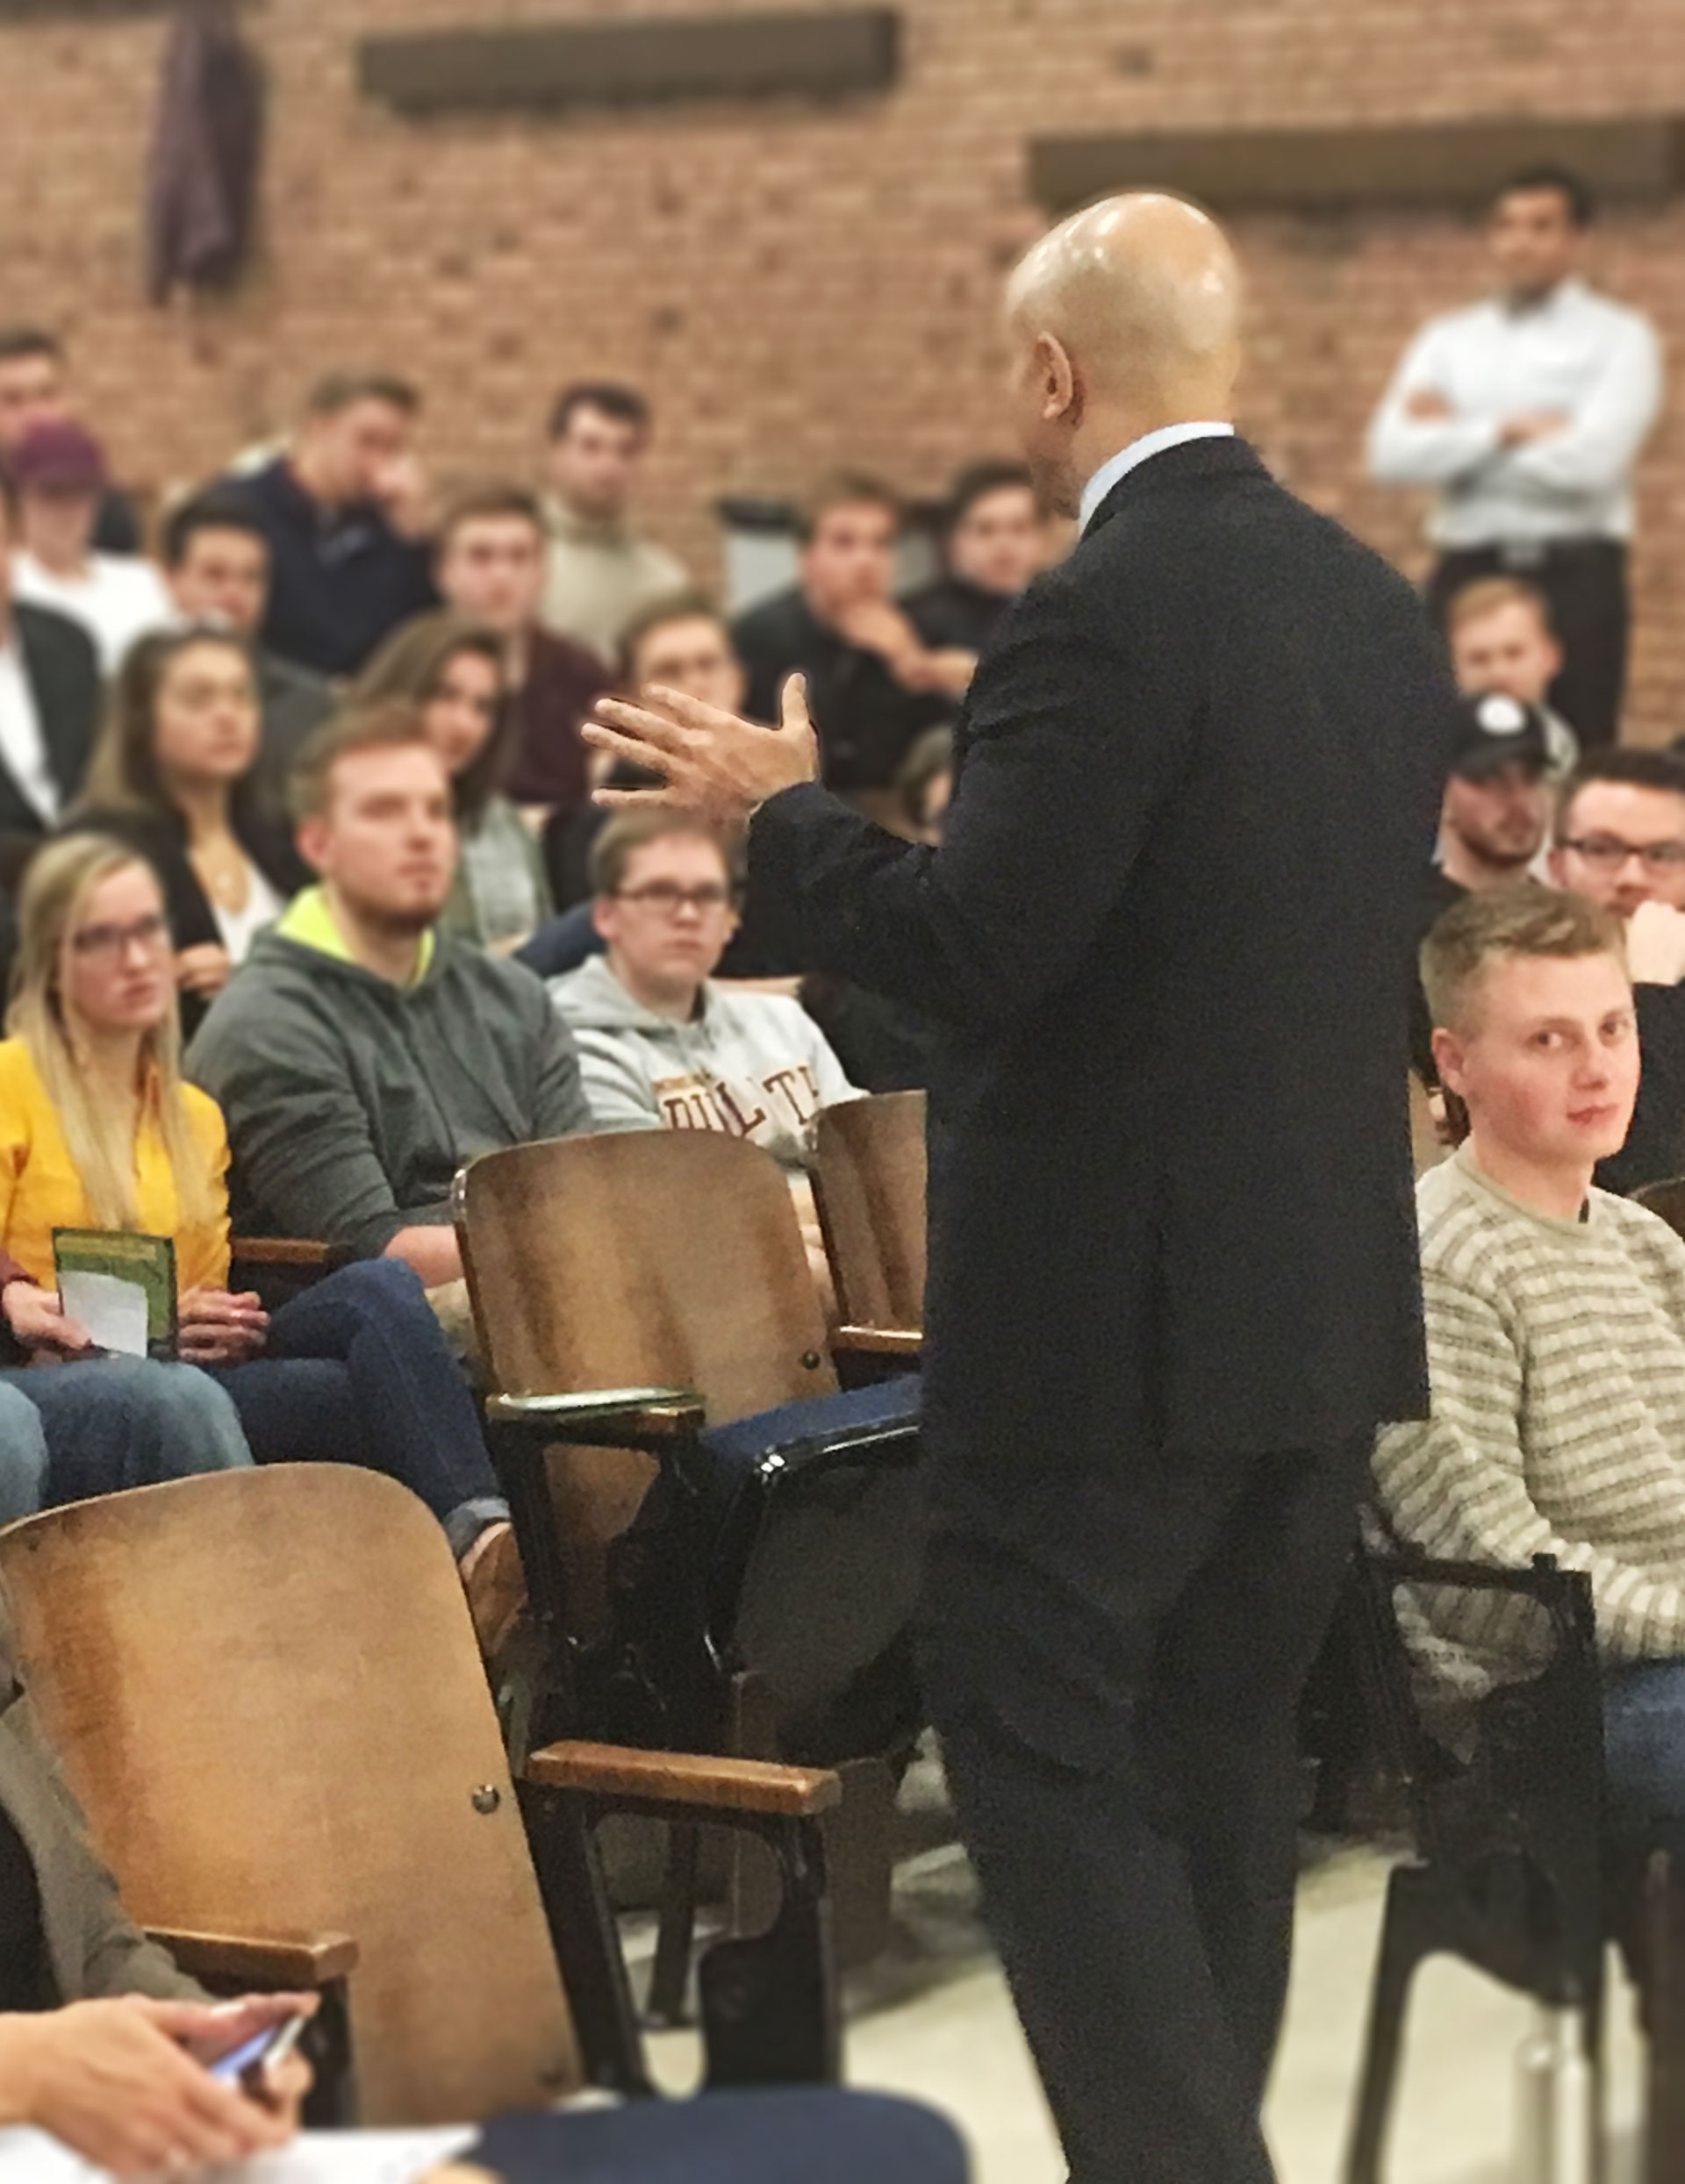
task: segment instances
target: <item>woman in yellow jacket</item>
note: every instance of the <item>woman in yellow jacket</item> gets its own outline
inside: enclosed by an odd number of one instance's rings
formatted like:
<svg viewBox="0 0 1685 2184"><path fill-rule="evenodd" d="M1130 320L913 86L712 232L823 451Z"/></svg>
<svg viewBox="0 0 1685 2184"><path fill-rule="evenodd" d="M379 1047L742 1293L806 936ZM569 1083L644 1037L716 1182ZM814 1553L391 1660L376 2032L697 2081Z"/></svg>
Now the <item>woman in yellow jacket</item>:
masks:
<svg viewBox="0 0 1685 2184"><path fill-rule="evenodd" d="M355 1262L314 1285L269 1317L255 1294L228 1292L227 1147L221 1112L205 1092L182 1081L170 937L158 878L132 849L92 834L50 843L32 862L20 896L15 992L0 1052L0 1245L47 1292L54 1287L53 1229L61 1227L133 1231L172 1238L176 1257L179 1356L222 1383L258 1461L350 1460L386 1472L413 1489L441 1521L456 1556L483 1643L491 1651L505 1639L525 1593L508 1517L481 1437L476 1405L412 1271L396 1259Z"/></svg>

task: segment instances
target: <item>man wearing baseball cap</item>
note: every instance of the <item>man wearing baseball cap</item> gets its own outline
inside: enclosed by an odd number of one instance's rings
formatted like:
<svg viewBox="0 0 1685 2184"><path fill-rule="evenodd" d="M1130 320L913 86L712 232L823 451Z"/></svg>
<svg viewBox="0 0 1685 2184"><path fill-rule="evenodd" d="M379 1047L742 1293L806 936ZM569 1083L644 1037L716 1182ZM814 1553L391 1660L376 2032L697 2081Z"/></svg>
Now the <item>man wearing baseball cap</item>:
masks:
<svg viewBox="0 0 1685 2184"><path fill-rule="evenodd" d="M1548 774L1552 754L1548 724L1539 708L1505 694L1493 692L1459 700L1453 753L1442 808L1438 863L1443 880L1460 890L1478 892L1519 880L1536 864L1544 846L1552 806Z"/></svg>
<svg viewBox="0 0 1685 2184"><path fill-rule="evenodd" d="M55 611L78 622L92 638L104 674L112 675L134 639L169 621L174 609L157 568L138 556L109 555L94 549L92 537L108 478L104 450L95 438L73 419L46 419L31 426L11 454L8 465L19 505L20 548L13 555L13 595L22 602Z"/></svg>

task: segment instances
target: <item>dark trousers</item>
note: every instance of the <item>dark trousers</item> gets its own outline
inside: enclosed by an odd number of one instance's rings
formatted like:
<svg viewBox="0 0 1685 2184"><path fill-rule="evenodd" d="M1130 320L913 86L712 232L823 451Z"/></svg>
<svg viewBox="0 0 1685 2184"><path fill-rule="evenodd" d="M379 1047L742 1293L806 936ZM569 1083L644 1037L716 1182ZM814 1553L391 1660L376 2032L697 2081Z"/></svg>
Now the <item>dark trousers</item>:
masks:
<svg viewBox="0 0 1685 2184"><path fill-rule="evenodd" d="M1352 1543L1371 1437L1338 1452L1215 1460L1143 1454L1105 1486L1106 1518L1074 1507L1070 1564L1054 1566L1044 1530L1040 1547L938 1534L930 1556L923 1653L926 1693L992 1926L1077 2184L1266 2184L1273 2173L1258 2118L1284 2004L1291 1940L1300 1789L1296 1706L1325 1633Z"/></svg>
<svg viewBox="0 0 1685 2184"><path fill-rule="evenodd" d="M1450 599L1466 584L1494 575L1511 575L1534 584L1545 595L1564 657L1563 668L1550 687L1547 702L1566 719L1586 748L1609 745L1618 740L1626 673L1630 624L1626 546L1615 541L1588 540L1561 542L1539 550L1538 558L1518 548L1496 548L1455 551L1442 557L1430 578L1426 597L1437 619L1443 622Z"/></svg>
<svg viewBox="0 0 1685 2184"><path fill-rule="evenodd" d="M350 1264L302 1292L276 1312L265 1355L245 1364L211 1369L233 1400L256 1461L326 1461L355 1464L384 1472L412 1489L443 1524L459 1558L485 1522L507 1514L483 1439L477 1405L412 1270L395 1259Z"/></svg>

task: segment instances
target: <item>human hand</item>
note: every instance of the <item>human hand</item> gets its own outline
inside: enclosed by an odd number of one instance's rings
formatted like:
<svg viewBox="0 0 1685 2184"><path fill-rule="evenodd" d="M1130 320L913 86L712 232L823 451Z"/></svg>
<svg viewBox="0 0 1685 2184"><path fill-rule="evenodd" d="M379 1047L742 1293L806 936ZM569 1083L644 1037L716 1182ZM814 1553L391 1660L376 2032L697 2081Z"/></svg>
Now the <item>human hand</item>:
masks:
<svg viewBox="0 0 1685 2184"><path fill-rule="evenodd" d="M1547 412L1522 414L1505 420L1500 429L1500 443L1506 448L1520 447L1561 431L1569 422L1567 416L1562 412Z"/></svg>
<svg viewBox="0 0 1685 2184"><path fill-rule="evenodd" d="M1454 413L1449 402L1439 392L1430 390L1420 390L1408 397L1403 405L1406 416L1416 422L1441 422L1449 420Z"/></svg>
<svg viewBox="0 0 1685 2184"><path fill-rule="evenodd" d="M176 952L175 967L176 984L183 990L209 999L221 991L233 975L234 965L228 950L219 943L200 943Z"/></svg>
<svg viewBox="0 0 1685 2184"><path fill-rule="evenodd" d="M180 1357L192 1364L235 1364L259 1353L265 1343L269 1318L255 1292L234 1292L197 1286L183 1293L177 1306L177 1346Z"/></svg>
<svg viewBox="0 0 1685 2184"><path fill-rule="evenodd" d="M1626 923L1626 953L1629 975L1634 984L1674 985L1685 977L1685 913L1659 900L1641 902Z"/></svg>
<svg viewBox="0 0 1685 2184"><path fill-rule="evenodd" d="M976 670L979 655L961 648L947 648L922 653L917 660L897 670L899 679L911 689L937 692L957 698L964 697Z"/></svg>
<svg viewBox="0 0 1685 2184"><path fill-rule="evenodd" d="M429 487L425 470L414 453L407 451L382 465L374 478L374 496L398 535L412 541L427 537L430 524Z"/></svg>
<svg viewBox="0 0 1685 2184"><path fill-rule="evenodd" d="M28 1350L47 1353L72 1354L89 1349L90 1335L80 1323L63 1314L59 1295L25 1279L9 1283L0 1293L0 1309L15 1339Z"/></svg>
<svg viewBox="0 0 1685 2184"><path fill-rule="evenodd" d="M288 2142L298 2127L290 2085L283 2101L256 2101L215 2080L187 2044L226 2040L228 2026L252 2028L239 2012L126 1996L0 2019L0 2116L35 2125L94 2165L127 2180L235 2160Z"/></svg>
<svg viewBox="0 0 1685 2184"><path fill-rule="evenodd" d="M851 602L835 612L832 619L837 630L851 644L878 653L899 677L906 669L916 673L926 656L925 647L905 613L886 598L868 598Z"/></svg>
<svg viewBox="0 0 1685 2184"><path fill-rule="evenodd" d="M596 789L593 800L605 806L657 805L697 813L721 827L741 821L778 791L819 777L818 748L800 676L791 676L783 685L780 726L770 727L749 722L675 691L654 684L642 692L642 703L603 697L581 733L591 746L651 770L662 777L662 786L639 790Z"/></svg>

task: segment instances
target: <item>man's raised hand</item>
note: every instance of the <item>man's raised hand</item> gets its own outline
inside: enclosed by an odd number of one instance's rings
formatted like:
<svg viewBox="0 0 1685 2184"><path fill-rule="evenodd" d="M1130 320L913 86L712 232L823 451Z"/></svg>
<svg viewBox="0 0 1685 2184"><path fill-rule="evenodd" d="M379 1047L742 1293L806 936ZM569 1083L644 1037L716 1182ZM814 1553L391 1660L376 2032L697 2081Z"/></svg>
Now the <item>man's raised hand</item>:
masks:
<svg viewBox="0 0 1685 2184"><path fill-rule="evenodd" d="M652 684L637 701L602 698L583 729L584 739L595 748L651 770L661 777L656 787L630 790L598 788L593 800L606 806L662 806L695 813L721 826L740 822L781 790L819 777L818 746L807 705L803 679L796 674L786 679L781 695L781 723L776 728L752 723L670 689Z"/></svg>

